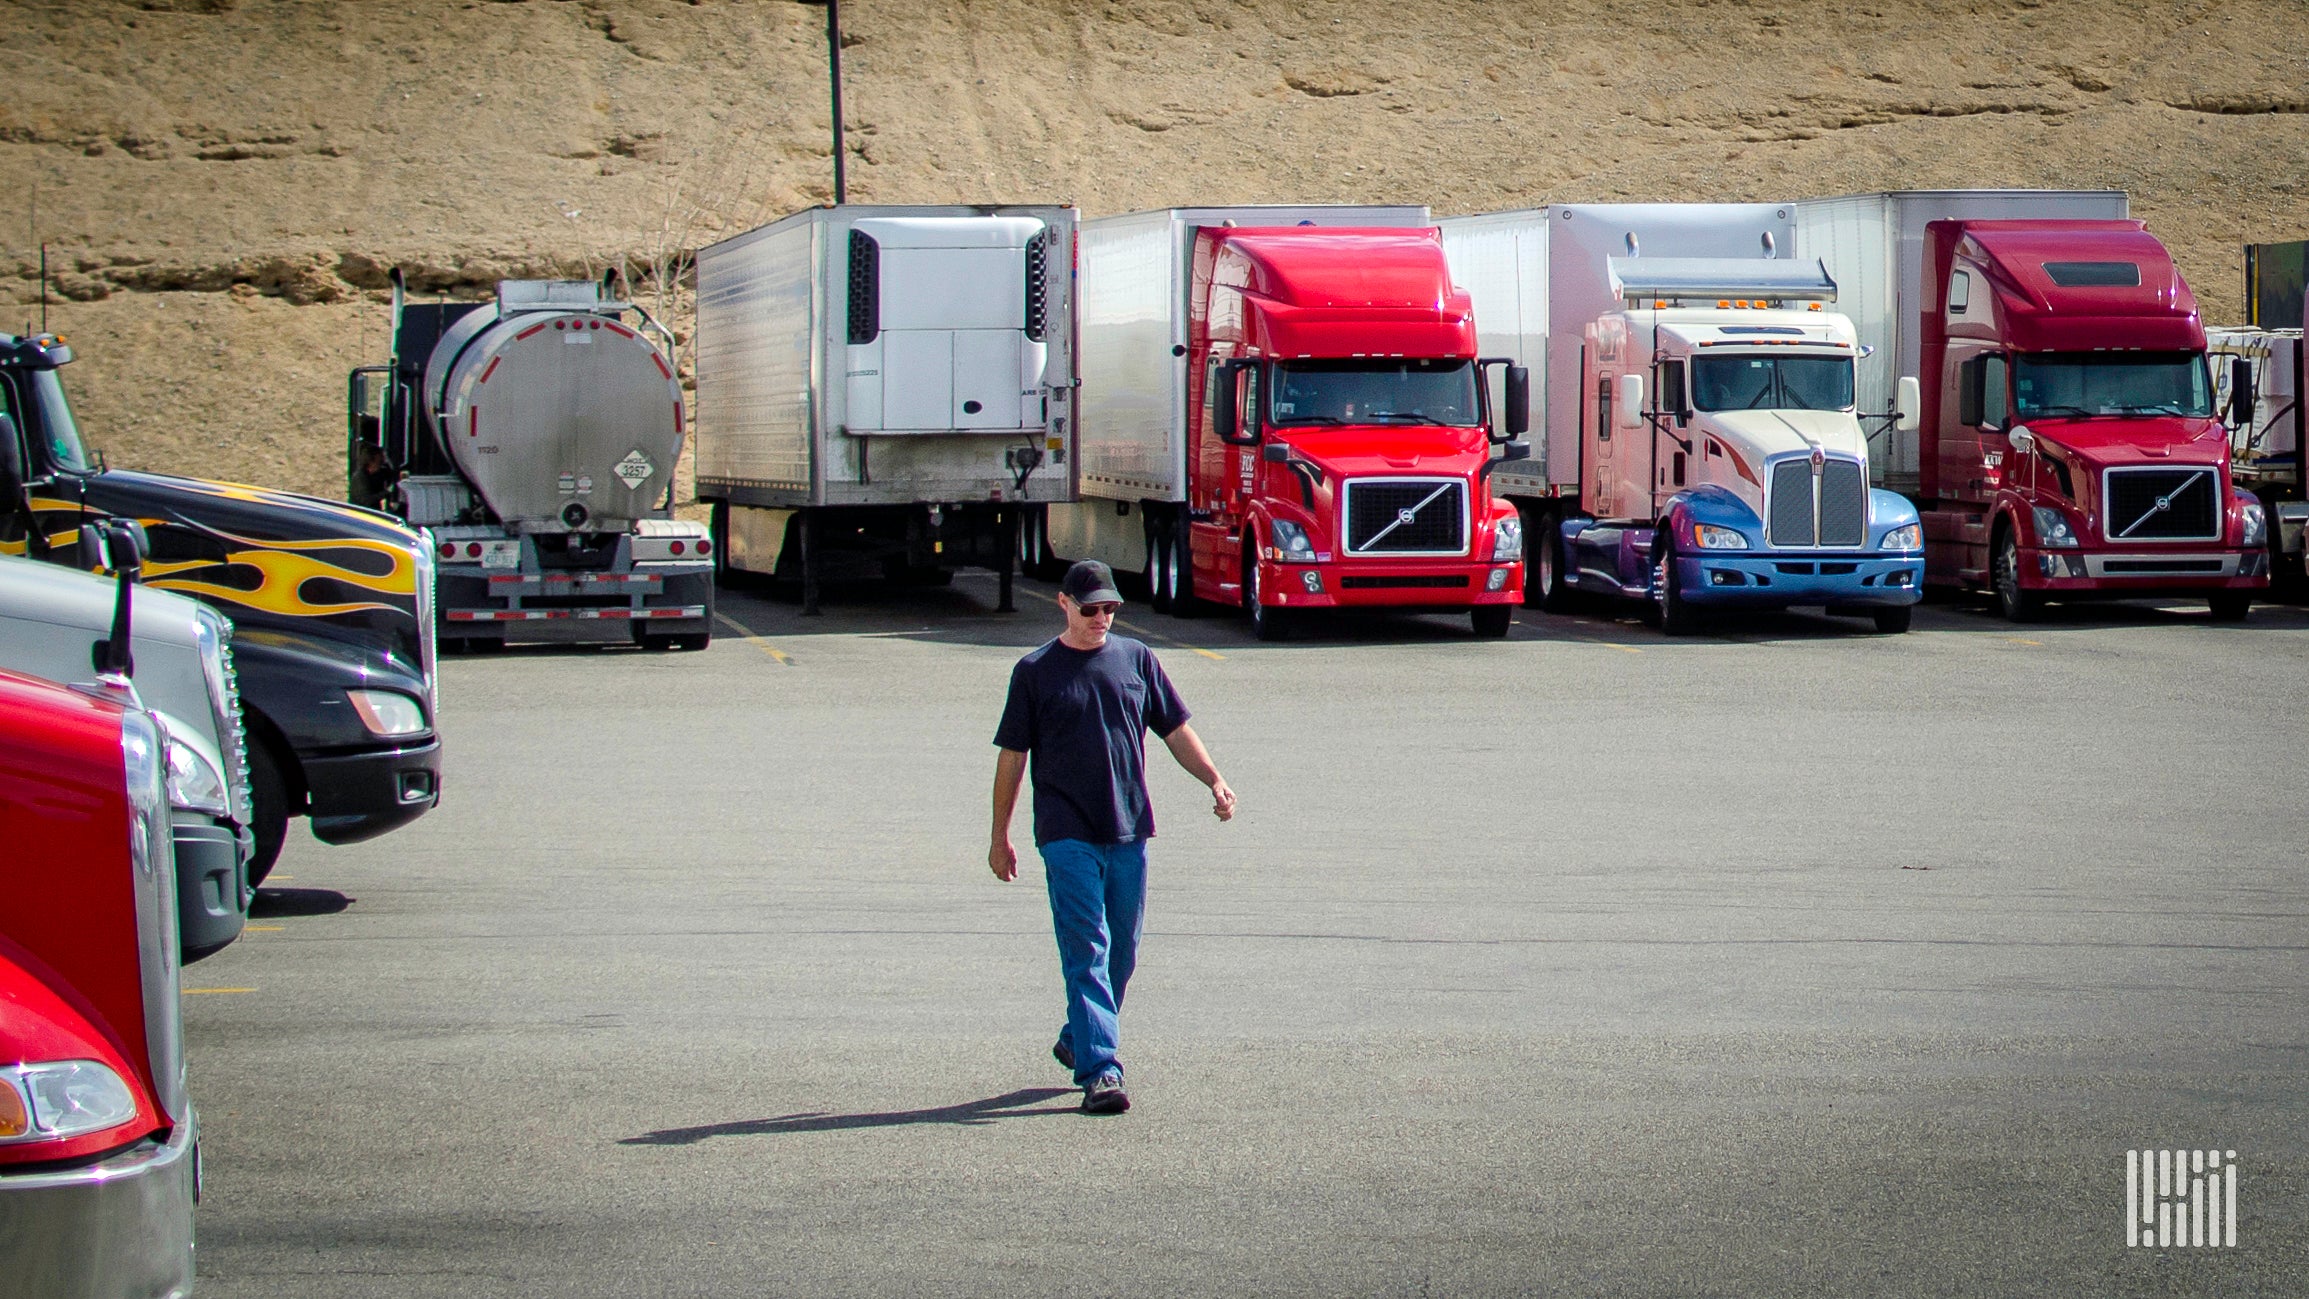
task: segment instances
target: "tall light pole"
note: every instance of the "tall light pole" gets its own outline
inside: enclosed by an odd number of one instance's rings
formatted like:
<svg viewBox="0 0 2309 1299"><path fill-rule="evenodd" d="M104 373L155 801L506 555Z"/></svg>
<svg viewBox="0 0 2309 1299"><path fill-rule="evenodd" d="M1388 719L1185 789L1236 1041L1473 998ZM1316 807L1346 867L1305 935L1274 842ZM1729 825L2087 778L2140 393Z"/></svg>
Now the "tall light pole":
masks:
<svg viewBox="0 0 2309 1299"><path fill-rule="evenodd" d="M833 144L833 197L836 204L846 203L845 157L842 84L840 51L839 0L824 0L827 11L827 37L830 77L831 109Z"/></svg>

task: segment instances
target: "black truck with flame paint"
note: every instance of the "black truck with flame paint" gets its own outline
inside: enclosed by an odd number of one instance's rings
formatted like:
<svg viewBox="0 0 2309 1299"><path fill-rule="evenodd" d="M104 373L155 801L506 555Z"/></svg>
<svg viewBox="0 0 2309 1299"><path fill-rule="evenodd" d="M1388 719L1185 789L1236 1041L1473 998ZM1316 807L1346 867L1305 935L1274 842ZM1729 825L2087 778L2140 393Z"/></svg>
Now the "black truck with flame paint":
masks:
<svg viewBox="0 0 2309 1299"><path fill-rule="evenodd" d="M0 552L77 566L79 527L105 517L131 518L145 527L152 549L143 569L148 584L203 600L230 618L248 740L257 842L249 879L261 880L279 854L290 816L308 816L314 837L332 845L362 841L409 823L437 803L441 746L435 726L433 559L425 540L387 515L316 498L253 487L107 468L83 443L56 370L73 359L70 348L54 335L0 336Z"/></svg>

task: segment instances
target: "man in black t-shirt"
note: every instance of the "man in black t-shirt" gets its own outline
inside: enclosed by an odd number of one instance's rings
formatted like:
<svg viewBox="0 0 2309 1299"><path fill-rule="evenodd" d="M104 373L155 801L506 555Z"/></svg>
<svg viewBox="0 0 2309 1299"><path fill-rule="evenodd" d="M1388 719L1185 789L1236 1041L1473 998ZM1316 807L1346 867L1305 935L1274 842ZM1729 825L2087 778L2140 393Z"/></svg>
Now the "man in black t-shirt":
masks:
<svg viewBox="0 0 2309 1299"><path fill-rule="evenodd" d="M1190 715L1153 653L1140 641L1108 634L1121 600L1106 564L1085 560L1068 570L1058 600L1068 622L1064 634L1025 656L1013 669L1006 706L993 742L1001 749L995 778L990 868L1005 883L1018 873L1009 827L1031 756L1035 841L1043 859L1067 994L1067 1018L1052 1052L1085 1090L1081 1108L1088 1113L1120 1113L1130 1107L1117 1054L1119 1009L1136 961L1145 897L1145 843L1155 832L1144 772L1144 732L1153 730L1184 769L1211 788L1217 818L1230 820L1236 800L1187 721Z"/></svg>

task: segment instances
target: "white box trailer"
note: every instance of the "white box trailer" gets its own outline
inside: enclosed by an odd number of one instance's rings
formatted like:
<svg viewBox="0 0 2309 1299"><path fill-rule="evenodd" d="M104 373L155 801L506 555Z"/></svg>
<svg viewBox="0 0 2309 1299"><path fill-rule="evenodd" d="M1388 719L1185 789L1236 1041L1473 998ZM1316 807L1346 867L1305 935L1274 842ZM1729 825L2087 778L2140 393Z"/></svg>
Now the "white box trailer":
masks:
<svg viewBox="0 0 2309 1299"><path fill-rule="evenodd" d="M1852 320L1864 349L1856 377L1857 406L1864 415L1881 417L1895 410L1899 378L1919 375L1921 359L1917 323L1923 271L1925 226L1936 219L2117 219L2129 216L2127 195L2122 191L1979 190L1877 192L1793 201L1794 256L1823 261L1838 286L1837 309ZM1917 487L1919 431L1890 429L1879 436L1872 466L1880 485L1912 491Z"/></svg>
<svg viewBox="0 0 2309 1299"><path fill-rule="evenodd" d="M1081 391L1080 506L1046 511L1047 536L1030 540L1028 554L1101 559L1120 571L1144 572L1148 555L1142 503L1177 504L1187 499L1188 335L1196 231L1215 226L1264 227L1305 226L1411 228L1432 226L1428 207L1408 205L1264 205L1164 209L1085 220L1080 226L1079 291L1082 387Z"/></svg>
<svg viewBox="0 0 2309 1299"><path fill-rule="evenodd" d="M710 505L723 569L799 579L806 611L814 611L821 575L943 580L959 564L990 566L1002 575L1002 605L1007 610L1020 507L1076 500L1074 209L1052 205L852 206L814 208L699 250L696 356L697 494Z"/></svg>

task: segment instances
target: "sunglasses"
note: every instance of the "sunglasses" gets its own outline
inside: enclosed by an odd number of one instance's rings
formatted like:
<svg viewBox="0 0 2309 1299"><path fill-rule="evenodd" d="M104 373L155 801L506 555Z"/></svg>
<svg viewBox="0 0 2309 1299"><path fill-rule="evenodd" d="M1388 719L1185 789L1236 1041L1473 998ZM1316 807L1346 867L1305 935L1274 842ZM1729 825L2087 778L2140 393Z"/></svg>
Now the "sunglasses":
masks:
<svg viewBox="0 0 2309 1299"><path fill-rule="evenodd" d="M1106 616L1111 617L1117 615L1121 606L1119 603L1092 603L1090 604L1077 604L1077 609L1085 616Z"/></svg>

